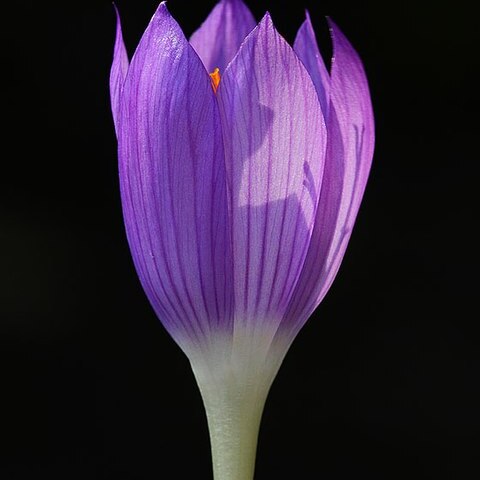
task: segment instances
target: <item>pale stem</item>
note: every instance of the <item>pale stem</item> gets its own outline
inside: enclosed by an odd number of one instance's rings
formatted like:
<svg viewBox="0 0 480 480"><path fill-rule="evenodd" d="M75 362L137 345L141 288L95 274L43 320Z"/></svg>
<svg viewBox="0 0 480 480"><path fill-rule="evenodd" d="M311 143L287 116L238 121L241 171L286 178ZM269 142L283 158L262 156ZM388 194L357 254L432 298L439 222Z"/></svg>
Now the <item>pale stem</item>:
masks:
<svg viewBox="0 0 480 480"><path fill-rule="evenodd" d="M212 453L214 480L253 480L254 472L257 442L260 423L267 392L243 392L227 389L223 392L208 392L201 388L208 420Z"/></svg>
<svg viewBox="0 0 480 480"><path fill-rule="evenodd" d="M288 347L285 343L276 348L272 346L272 333L249 335L237 332L232 341L231 337L213 342L213 346L207 354L190 352L189 358L203 399L208 421L211 445L214 476L214 480L253 480L258 433L262 414L268 392Z"/></svg>

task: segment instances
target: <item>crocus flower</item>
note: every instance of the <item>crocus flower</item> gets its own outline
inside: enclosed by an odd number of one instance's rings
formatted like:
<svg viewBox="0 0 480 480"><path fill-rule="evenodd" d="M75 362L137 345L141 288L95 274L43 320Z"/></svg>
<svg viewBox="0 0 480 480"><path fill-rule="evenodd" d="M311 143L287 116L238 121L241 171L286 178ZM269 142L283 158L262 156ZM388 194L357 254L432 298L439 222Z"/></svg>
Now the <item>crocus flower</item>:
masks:
<svg viewBox="0 0 480 480"><path fill-rule="evenodd" d="M111 80L112 107L118 142L121 194L126 231L135 266L144 289L161 322L189 358L203 398L209 424L215 480L247 480L253 478L257 433L268 390L293 339L327 292L337 272L349 240L367 180L373 152L374 138L373 116L366 77L358 55L336 25L330 21L334 55L330 74L322 61L308 16L299 30L293 48L277 33L268 12L258 25L242 0L222 0L188 41L162 2L149 24L129 64L118 20Z"/></svg>

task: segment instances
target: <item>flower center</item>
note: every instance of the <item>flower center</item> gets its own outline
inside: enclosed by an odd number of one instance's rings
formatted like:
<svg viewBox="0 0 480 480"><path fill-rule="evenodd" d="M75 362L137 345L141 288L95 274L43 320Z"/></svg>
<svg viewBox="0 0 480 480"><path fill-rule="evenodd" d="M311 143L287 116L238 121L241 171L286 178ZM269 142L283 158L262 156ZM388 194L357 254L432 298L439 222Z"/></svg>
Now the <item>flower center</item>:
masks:
<svg viewBox="0 0 480 480"><path fill-rule="evenodd" d="M212 87L215 93L217 92L218 86L220 82L221 77L220 72L218 67L216 68L215 68L213 72L209 74L211 78Z"/></svg>

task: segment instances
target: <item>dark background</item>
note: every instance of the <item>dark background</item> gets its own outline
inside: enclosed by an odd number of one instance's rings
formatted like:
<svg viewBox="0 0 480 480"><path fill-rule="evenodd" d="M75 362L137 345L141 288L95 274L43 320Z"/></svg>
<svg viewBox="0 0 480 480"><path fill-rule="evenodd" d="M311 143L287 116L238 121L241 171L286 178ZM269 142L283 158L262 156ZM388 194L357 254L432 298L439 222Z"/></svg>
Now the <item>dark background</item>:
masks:
<svg viewBox="0 0 480 480"><path fill-rule="evenodd" d="M474 232L478 218L475 191L478 133L473 94L479 83L478 17L460 2L361 2L303 1L248 1L258 20L268 7L280 32L291 42L308 6L323 50L329 56L330 45L323 16L329 14L343 29L363 58L369 78L376 117L377 143L371 178L344 263L330 293L294 343L270 392L260 433L256 479L479 479L480 412L480 347L477 306L478 267L473 264ZM114 37L114 17L111 2L37 2L24 0L2 7L1 23L3 142L0 182L0 400L0 479L211 479L207 428L201 400L187 361L155 317L137 280L124 234L118 190L115 137L109 107L108 80ZM156 7L156 1L118 1L130 55ZM215 3L170 0L169 8L189 36Z"/></svg>

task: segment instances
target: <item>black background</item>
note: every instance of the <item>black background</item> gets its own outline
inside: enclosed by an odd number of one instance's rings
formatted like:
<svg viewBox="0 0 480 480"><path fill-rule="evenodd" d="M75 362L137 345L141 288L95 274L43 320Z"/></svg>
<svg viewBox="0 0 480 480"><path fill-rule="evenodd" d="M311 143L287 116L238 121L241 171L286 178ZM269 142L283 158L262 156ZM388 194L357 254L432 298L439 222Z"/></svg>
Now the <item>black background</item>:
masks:
<svg viewBox="0 0 480 480"><path fill-rule="evenodd" d="M480 412L480 344L476 303L477 269L473 257L477 216L475 181L478 158L478 127L474 97L479 71L478 17L460 2L361 2L305 1L248 2L258 20L268 8L279 31L291 42L308 6L323 50L329 56L330 45L323 15L330 14L360 52L368 74L376 117L376 151L370 181L344 263L329 294L294 343L270 392L260 433L256 479L470 479L479 478ZM186 359L155 318L134 272L124 233L118 190L115 137L109 107L108 80L114 36L114 17L111 2L35 2L26 0L3 7L1 21L3 139L0 196L0 340L1 344L0 471L1 479L211 479L208 435L201 399ZM157 4L153 1L118 1L128 50L131 55ZM215 3L170 0L169 8L189 36Z"/></svg>

